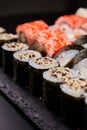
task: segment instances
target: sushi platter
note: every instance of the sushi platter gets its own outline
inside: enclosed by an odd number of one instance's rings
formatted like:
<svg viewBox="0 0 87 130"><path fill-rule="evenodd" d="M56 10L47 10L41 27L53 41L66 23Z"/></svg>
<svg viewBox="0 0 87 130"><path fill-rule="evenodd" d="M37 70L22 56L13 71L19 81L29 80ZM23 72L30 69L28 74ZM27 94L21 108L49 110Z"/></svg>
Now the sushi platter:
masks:
<svg viewBox="0 0 87 130"><path fill-rule="evenodd" d="M53 25L49 25L43 20L36 20L27 22L19 25L15 28L17 34L8 33L5 31L7 30L0 26L0 91L8 100L19 112L23 113L27 120L31 120L36 127L41 130L87 130L87 9L80 8L74 14L64 15L59 17L55 20Z"/></svg>

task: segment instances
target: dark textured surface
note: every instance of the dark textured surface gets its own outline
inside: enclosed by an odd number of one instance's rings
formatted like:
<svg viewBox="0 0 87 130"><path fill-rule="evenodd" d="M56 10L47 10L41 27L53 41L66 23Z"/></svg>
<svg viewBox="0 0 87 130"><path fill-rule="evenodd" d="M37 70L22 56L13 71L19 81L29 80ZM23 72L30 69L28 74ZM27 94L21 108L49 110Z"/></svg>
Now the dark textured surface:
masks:
<svg viewBox="0 0 87 130"><path fill-rule="evenodd" d="M59 118L49 111L48 111L42 102L43 101L41 101L35 97L29 92L28 91L28 90L23 89L15 84L8 76L4 74L2 69L0 69L0 90L9 100L10 101L14 104L14 108L16 105L16 109L17 108L23 112L27 119L31 120L36 126L42 130L71 130L62 123Z"/></svg>
<svg viewBox="0 0 87 130"><path fill-rule="evenodd" d="M0 93L0 130L36 130L38 129L34 127L33 124L25 119L23 115L22 117L22 114L19 113L8 101L9 100L6 100Z"/></svg>

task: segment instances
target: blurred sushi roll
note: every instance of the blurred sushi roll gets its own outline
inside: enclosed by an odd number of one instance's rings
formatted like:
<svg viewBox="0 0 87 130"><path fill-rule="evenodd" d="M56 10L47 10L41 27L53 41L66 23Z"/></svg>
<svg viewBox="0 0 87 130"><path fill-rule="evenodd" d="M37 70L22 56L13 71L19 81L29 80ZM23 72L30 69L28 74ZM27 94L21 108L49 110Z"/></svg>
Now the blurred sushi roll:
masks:
<svg viewBox="0 0 87 130"><path fill-rule="evenodd" d="M61 67L68 67L72 68L73 67L73 63L74 59L76 56L80 51L81 50L83 50L85 48L79 45L73 44L70 45L66 45L68 46L63 47L60 49L59 50L54 56L53 58L57 60L59 62Z"/></svg>
<svg viewBox="0 0 87 130"><path fill-rule="evenodd" d="M55 60L53 58L47 57L40 57L42 58L38 58L35 60L30 59L29 61L30 71L30 75L31 73L30 77L30 81L29 84L30 90L32 93L33 94L38 97L42 97L43 93L43 89L42 84L43 78L42 74L44 71L49 69L50 68L54 67L59 66L59 63Z"/></svg>
<svg viewBox="0 0 87 130"><path fill-rule="evenodd" d="M72 69L67 68L63 67L54 67L56 68L52 68L44 72L43 73L43 80L44 78L43 83L43 100L47 108L56 114L62 115L61 114L61 97L60 84L62 84L66 81L74 77L78 77L78 73Z"/></svg>
<svg viewBox="0 0 87 130"><path fill-rule="evenodd" d="M6 31L6 29L2 27L0 27L0 34L7 32Z"/></svg>
<svg viewBox="0 0 87 130"><path fill-rule="evenodd" d="M29 88L29 75L32 75L29 70L29 67L28 62L30 59L34 59L34 61L37 57L38 58L43 56L38 52L33 50L23 50L16 52L13 54L14 60L14 79L15 83L19 85L24 88Z"/></svg>
<svg viewBox="0 0 87 130"><path fill-rule="evenodd" d="M81 60L76 64L75 65L73 68L79 73L79 77L83 79L87 80L87 58L85 58Z"/></svg>
<svg viewBox="0 0 87 130"><path fill-rule="evenodd" d="M68 33L70 29L73 30L77 28L81 29L80 28L82 27L82 23L83 25L86 21L87 23L87 19L84 17L74 14L68 14L70 15L65 15L61 16L56 19L54 24L58 26L59 26L59 28L67 32L68 30Z"/></svg>
<svg viewBox="0 0 87 130"><path fill-rule="evenodd" d="M2 47L1 46L5 43L9 43L15 41L17 41L18 37L16 34L8 33L0 33L0 65L2 68Z"/></svg>
<svg viewBox="0 0 87 130"><path fill-rule="evenodd" d="M32 44L35 39L35 35L40 31L48 28L49 27L45 21L41 20L36 20L34 21L28 22L21 24L16 27L16 33L18 34L19 38L18 38L20 42L21 42L25 43L29 45L30 48Z"/></svg>
<svg viewBox="0 0 87 130"><path fill-rule="evenodd" d="M85 97L84 96L84 90L83 88L87 86L87 81L79 78L73 78L68 80L66 81L68 82L63 83L65 84L60 85L61 93L61 98L62 110L61 114L63 119L63 122L69 126L73 129L79 129L83 130L84 124L84 101Z"/></svg>
<svg viewBox="0 0 87 130"><path fill-rule="evenodd" d="M76 14L66 14L68 15L64 15L59 17L55 20L54 25L58 26L56 27L58 28L66 33L66 34L73 44L74 42L78 37L79 39L79 36L83 35L87 35L87 18L84 17Z"/></svg>
<svg viewBox="0 0 87 130"><path fill-rule="evenodd" d="M49 110L55 114L60 115L61 113L60 114L61 110L61 107L60 106L61 102L60 97L61 97L60 93L61 95L60 90L60 84L63 83L63 79L61 78L58 79L56 75L56 70L55 68L55 73L53 76L52 71L53 70L50 70L43 72L43 101L48 110Z"/></svg>
<svg viewBox="0 0 87 130"><path fill-rule="evenodd" d="M76 14L83 17L87 18L87 8L81 7L77 9L75 13Z"/></svg>
<svg viewBox="0 0 87 130"><path fill-rule="evenodd" d="M5 73L6 74L12 77L13 77L13 53L22 49L28 49L28 46L26 44L22 43L14 42L10 42L12 43L6 43L2 45L2 56L3 66L3 70Z"/></svg>

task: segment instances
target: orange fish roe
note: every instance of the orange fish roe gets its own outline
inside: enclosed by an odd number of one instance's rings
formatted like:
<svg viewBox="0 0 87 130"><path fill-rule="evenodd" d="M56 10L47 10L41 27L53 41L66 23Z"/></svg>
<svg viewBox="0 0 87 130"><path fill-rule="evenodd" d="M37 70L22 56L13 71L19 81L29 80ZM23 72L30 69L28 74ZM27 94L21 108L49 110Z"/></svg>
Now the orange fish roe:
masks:
<svg viewBox="0 0 87 130"><path fill-rule="evenodd" d="M87 18L85 18L81 16L74 14L70 14L72 15L67 15L61 16L58 18L56 20L54 24L59 26L60 29L63 23L64 24L68 24L69 27L73 29L77 28L81 28L86 21L87 24Z"/></svg>
<svg viewBox="0 0 87 130"><path fill-rule="evenodd" d="M54 54L62 47L66 45L71 44L71 43L68 39L65 33L62 31L58 29L54 28L48 28L50 29L40 31L38 34L37 32L36 39L38 43L38 44L42 45L45 49L45 51L46 51L48 56L53 57Z"/></svg>

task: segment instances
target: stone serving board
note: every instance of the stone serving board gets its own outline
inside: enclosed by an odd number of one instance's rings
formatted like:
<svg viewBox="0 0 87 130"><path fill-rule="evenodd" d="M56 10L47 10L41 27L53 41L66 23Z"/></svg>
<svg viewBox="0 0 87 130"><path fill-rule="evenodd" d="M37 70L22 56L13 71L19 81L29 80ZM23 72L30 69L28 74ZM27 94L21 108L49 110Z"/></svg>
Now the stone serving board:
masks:
<svg viewBox="0 0 87 130"><path fill-rule="evenodd" d="M71 129L64 125L58 116L55 115L46 108L41 100L37 98L33 95L27 90L22 88L14 83L14 81L9 77L5 74L4 73L2 67L0 70L0 91L13 105L14 103L14 107L15 107L25 115L27 119L31 120L40 130L71 130Z"/></svg>

